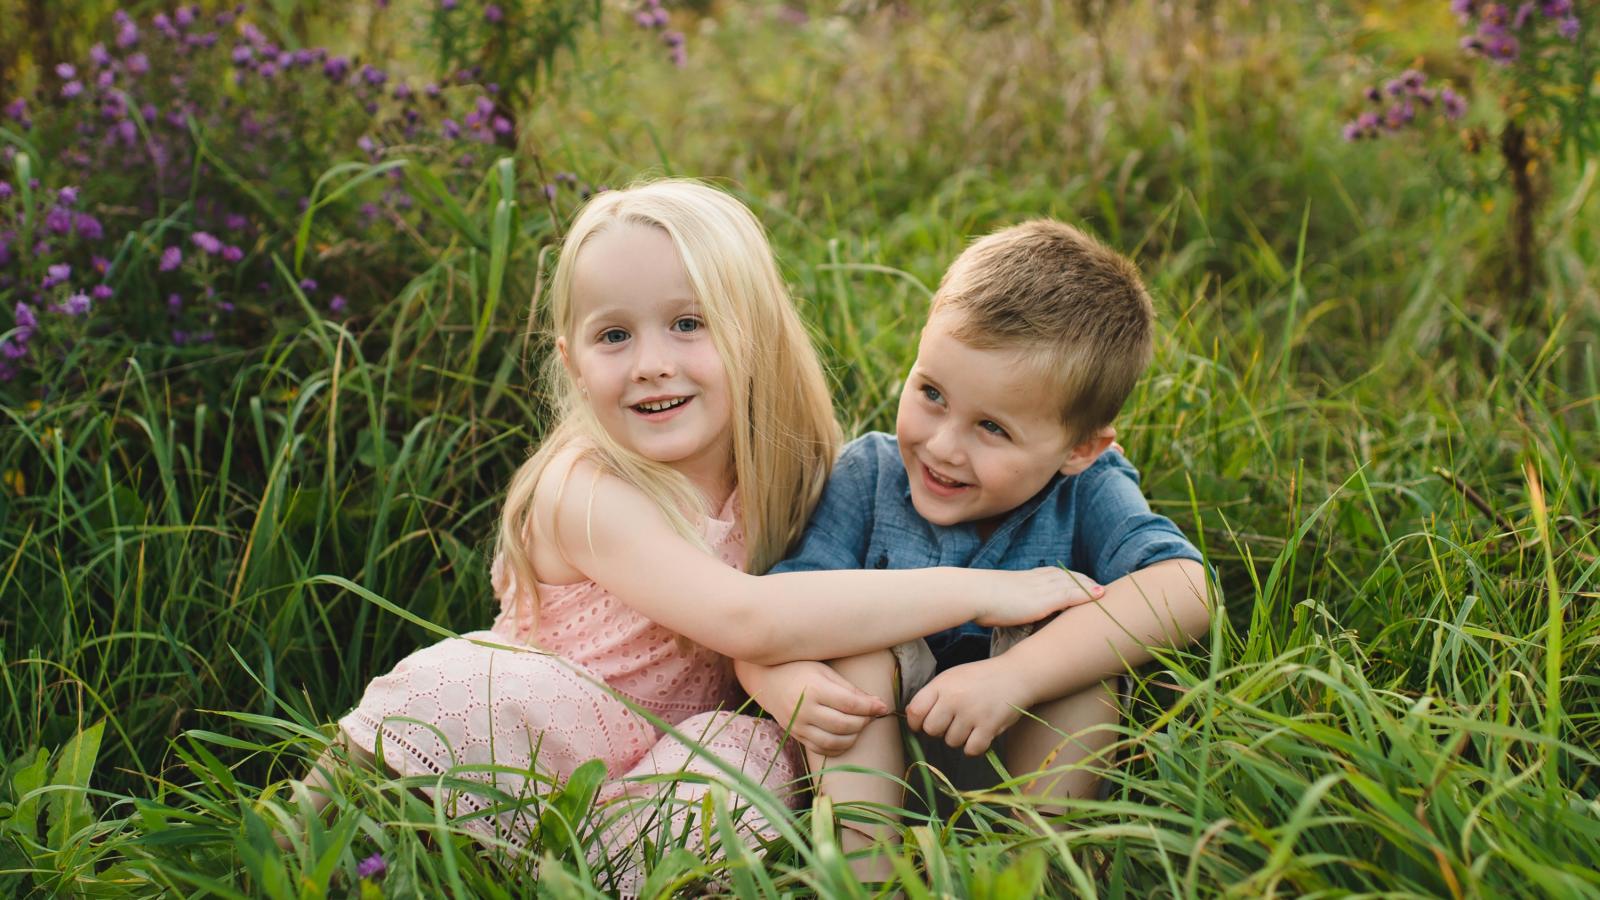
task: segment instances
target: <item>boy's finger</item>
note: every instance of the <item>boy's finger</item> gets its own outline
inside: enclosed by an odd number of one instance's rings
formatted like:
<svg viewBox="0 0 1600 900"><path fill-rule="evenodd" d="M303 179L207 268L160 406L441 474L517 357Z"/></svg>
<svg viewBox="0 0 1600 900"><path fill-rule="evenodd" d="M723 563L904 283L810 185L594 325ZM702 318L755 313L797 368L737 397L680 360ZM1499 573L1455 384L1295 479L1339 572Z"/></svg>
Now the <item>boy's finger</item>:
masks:
<svg viewBox="0 0 1600 900"><path fill-rule="evenodd" d="M926 687L917 693L907 705L905 711L908 726L914 730L923 731L923 720L933 703Z"/></svg>
<svg viewBox="0 0 1600 900"><path fill-rule="evenodd" d="M985 753L993 742L993 736L984 729L979 728L973 730L967 739L963 749L966 756L979 756Z"/></svg>
<svg viewBox="0 0 1600 900"><path fill-rule="evenodd" d="M920 730L929 736L938 737L945 734L953 719L953 712L945 705L936 704L922 720Z"/></svg>

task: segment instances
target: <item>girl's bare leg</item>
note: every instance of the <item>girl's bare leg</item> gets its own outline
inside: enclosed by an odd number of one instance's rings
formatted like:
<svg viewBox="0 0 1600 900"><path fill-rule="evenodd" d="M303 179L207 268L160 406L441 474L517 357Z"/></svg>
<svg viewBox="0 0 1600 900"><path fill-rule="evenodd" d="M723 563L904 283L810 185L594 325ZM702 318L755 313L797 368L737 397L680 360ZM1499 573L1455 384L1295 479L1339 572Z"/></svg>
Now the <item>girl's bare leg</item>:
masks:
<svg viewBox="0 0 1600 900"><path fill-rule="evenodd" d="M905 767L898 719L892 715L873 720L860 734L853 748L835 757L826 757L807 751L807 763L815 777L817 794L830 797L835 803L853 802L893 809L900 807L902 790L898 782L881 774L839 771L836 767L845 765L865 767L899 777ZM896 664L891 651L883 650L829 662L832 668L858 688L883 700L892 709L898 706L895 685ZM849 854L866 851L875 844L892 844L898 840L898 829L892 821L874 822L847 821L840 819L840 845ZM862 881L886 881L894 874L887 852L881 851L850 859L853 873Z"/></svg>
<svg viewBox="0 0 1600 900"><path fill-rule="evenodd" d="M332 773L335 767L344 765L346 760L357 765L370 767L376 764L373 755L361 747L348 742L342 734L336 740L338 750L331 746L321 754L304 778L290 784L291 795L298 799L305 796L309 801L314 815L320 816L331 800L333 790ZM280 849L286 851L293 849L290 835L279 833L274 836Z"/></svg>

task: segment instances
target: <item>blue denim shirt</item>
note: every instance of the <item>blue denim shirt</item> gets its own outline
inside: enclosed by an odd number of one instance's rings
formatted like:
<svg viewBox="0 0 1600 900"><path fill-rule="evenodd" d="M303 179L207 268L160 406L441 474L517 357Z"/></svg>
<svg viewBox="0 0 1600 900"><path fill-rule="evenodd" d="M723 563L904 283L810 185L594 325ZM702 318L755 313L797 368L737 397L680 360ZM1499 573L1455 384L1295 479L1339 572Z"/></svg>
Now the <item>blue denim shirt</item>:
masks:
<svg viewBox="0 0 1600 900"><path fill-rule="evenodd" d="M1110 449L1075 477L1057 475L1038 493L1009 514L986 540L980 540L974 525L937 526L924 520L913 507L908 478L894 436L876 432L864 435L846 446L798 545L771 572L872 568L906 569L940 566L1018 570L1059 564L1106 584L1154 563L1177 558L1203 562L1201 555L1171 520L1152 511L1139 488L1139 474L1123 455ZM989 630L972 622L927 637L941 669L988 654Z"/></svg>

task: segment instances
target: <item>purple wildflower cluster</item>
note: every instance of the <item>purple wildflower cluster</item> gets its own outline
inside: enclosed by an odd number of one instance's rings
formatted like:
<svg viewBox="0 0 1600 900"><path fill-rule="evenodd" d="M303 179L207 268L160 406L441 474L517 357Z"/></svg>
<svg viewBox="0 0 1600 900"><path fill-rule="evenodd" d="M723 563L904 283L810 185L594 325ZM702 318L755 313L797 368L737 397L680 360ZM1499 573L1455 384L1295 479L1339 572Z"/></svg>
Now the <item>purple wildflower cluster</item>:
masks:
<svg viewBox="0 0 1600 900"><path fill-rule="evenodd" d="M243 5L211 14L188 4L146 17L115 11L107 39L91 46L85 57L43 73L37 93L5 102L1 124L25 133L50 164L40 179L4 180L17 162L17 149L0 148L0 308L11 306L16 325L0 345L0 380L12 378L41 348L35 338L51 334L51 316L81 317L93 307L116 315L127 331L180 344L206 343L225 327L234 333L278 312L297 309L281 286L270 260L322 171L357 152L377 162L396 144L462 168L441 171L447 187L471 179L475 145L508 143L515 128L496 102L497 86L479 84L474 71L457 72L453 85L415 88L373 64L318 48L285 49L244 16ZM376 190L355 195L345 207L319 209L319 225L351 212L369 236L374 223L395 222L413 208L399 168ZM339 255L343 269L318 273L331 285L370 277L371 256L392 242L373 240L370 256ZM342 292L323 293L329 313L343 316L349 305ZM427 228L427 216L412 214L407 229ZM52 192L41 187L40 180L69 185ZM313 295L318 284L307 278L300 290Z"/></svg>
<svg viewBox="0 0 1600 900"><path fill-rule="evenodd" d="M1466 100L1449 86L1437 89L1426 86L1426 76L1418 70L1409 69L1382 85L1370 87L1365 94L1366 101L1374 107L1364 111L1343 127L1343 138L1348 141L1376 138L1385 133L1396 132L1414 123L1421 112L1437 108L1447 120L1460 119L1466 113Z"/></svg>
<svg viewBox="0 0 1600 900"><path fill-rule="evenodd" d="M1474 31L1462 38L1461 45L1465 50L1500 64L1511 64L1523 53L1523 40L1536 31L1542 21L1553 21L1556 33L1567 41L1575 41L1581 28L1572 0L1543 0L1516 5L1505 3L1485 3L1478 0L1451 0L1451 7L1464 27L1475 27Z"/></svg>
<svg viewBox="0 0 1600 900"><path fill-rule="evenodd" d="M687 65L686 37L681 31L667 29L671 15L662 5L661 0L643 0L633 14L634 22L642 29L660 32L660 40L667 49L669 58L675 67L682 68Z"/></svg>
<svg viewBox="0 0 1600 900"><path fill-rule="evenodd" d="M107 244L105 229L96 217L79 209L80 191L76 186L64 186L52 192L44 190L37 179L28 178L26 186L33 199L32 213L22 194L10 182L0 181L0 295L19 298L12 307L14 332L0 343L0 381L14 378L19 364L30 357L36 337L52 317L79 318L87 314L95 302L110 300L116 292L107 281L113 249ZM85 265L59 260L70 253L73 258L88 257ZM7 161L16 163L14 151Z"/></svg>

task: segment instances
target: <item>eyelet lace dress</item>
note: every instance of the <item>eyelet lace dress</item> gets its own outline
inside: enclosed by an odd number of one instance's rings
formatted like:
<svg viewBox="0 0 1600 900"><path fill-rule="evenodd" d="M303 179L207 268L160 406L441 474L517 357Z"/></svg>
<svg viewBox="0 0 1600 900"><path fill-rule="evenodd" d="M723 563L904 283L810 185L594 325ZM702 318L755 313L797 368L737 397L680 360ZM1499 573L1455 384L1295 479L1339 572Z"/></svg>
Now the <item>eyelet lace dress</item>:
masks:
<svg viewBox="0 0 1600 900"><path fill-rule="evenodd" d="M681 740L659 730L617 695L645 710L792 806L804 767L779 722L728 712L737 697L731 661L645 618L594 582L539 586L539 610L535 626L532 602L497 558L491 577L502 610L491 629L445 640L415 652L369 684L358 706L338 722L352 743L378 756L399 775L451 775L487 783L515 799L499 803L477 791L449 791L462 827L526 848L551 783L561 784L586 760L601 759L608 775L594 802L599 838L592 846L591 860L614 874L613 889L626 896L636 892L645 874L635 855L643 837L658 847L679 843L703 853L702 837L719 833L700 821L709 781L729 787L741 836L749 843L777 837L766 818L744 801L724 771ZM729 566L743 566L743 532L732 519L732 497L721 516L706 520L707 543ZM683 780L650 777L687 772Z"/></svg>

